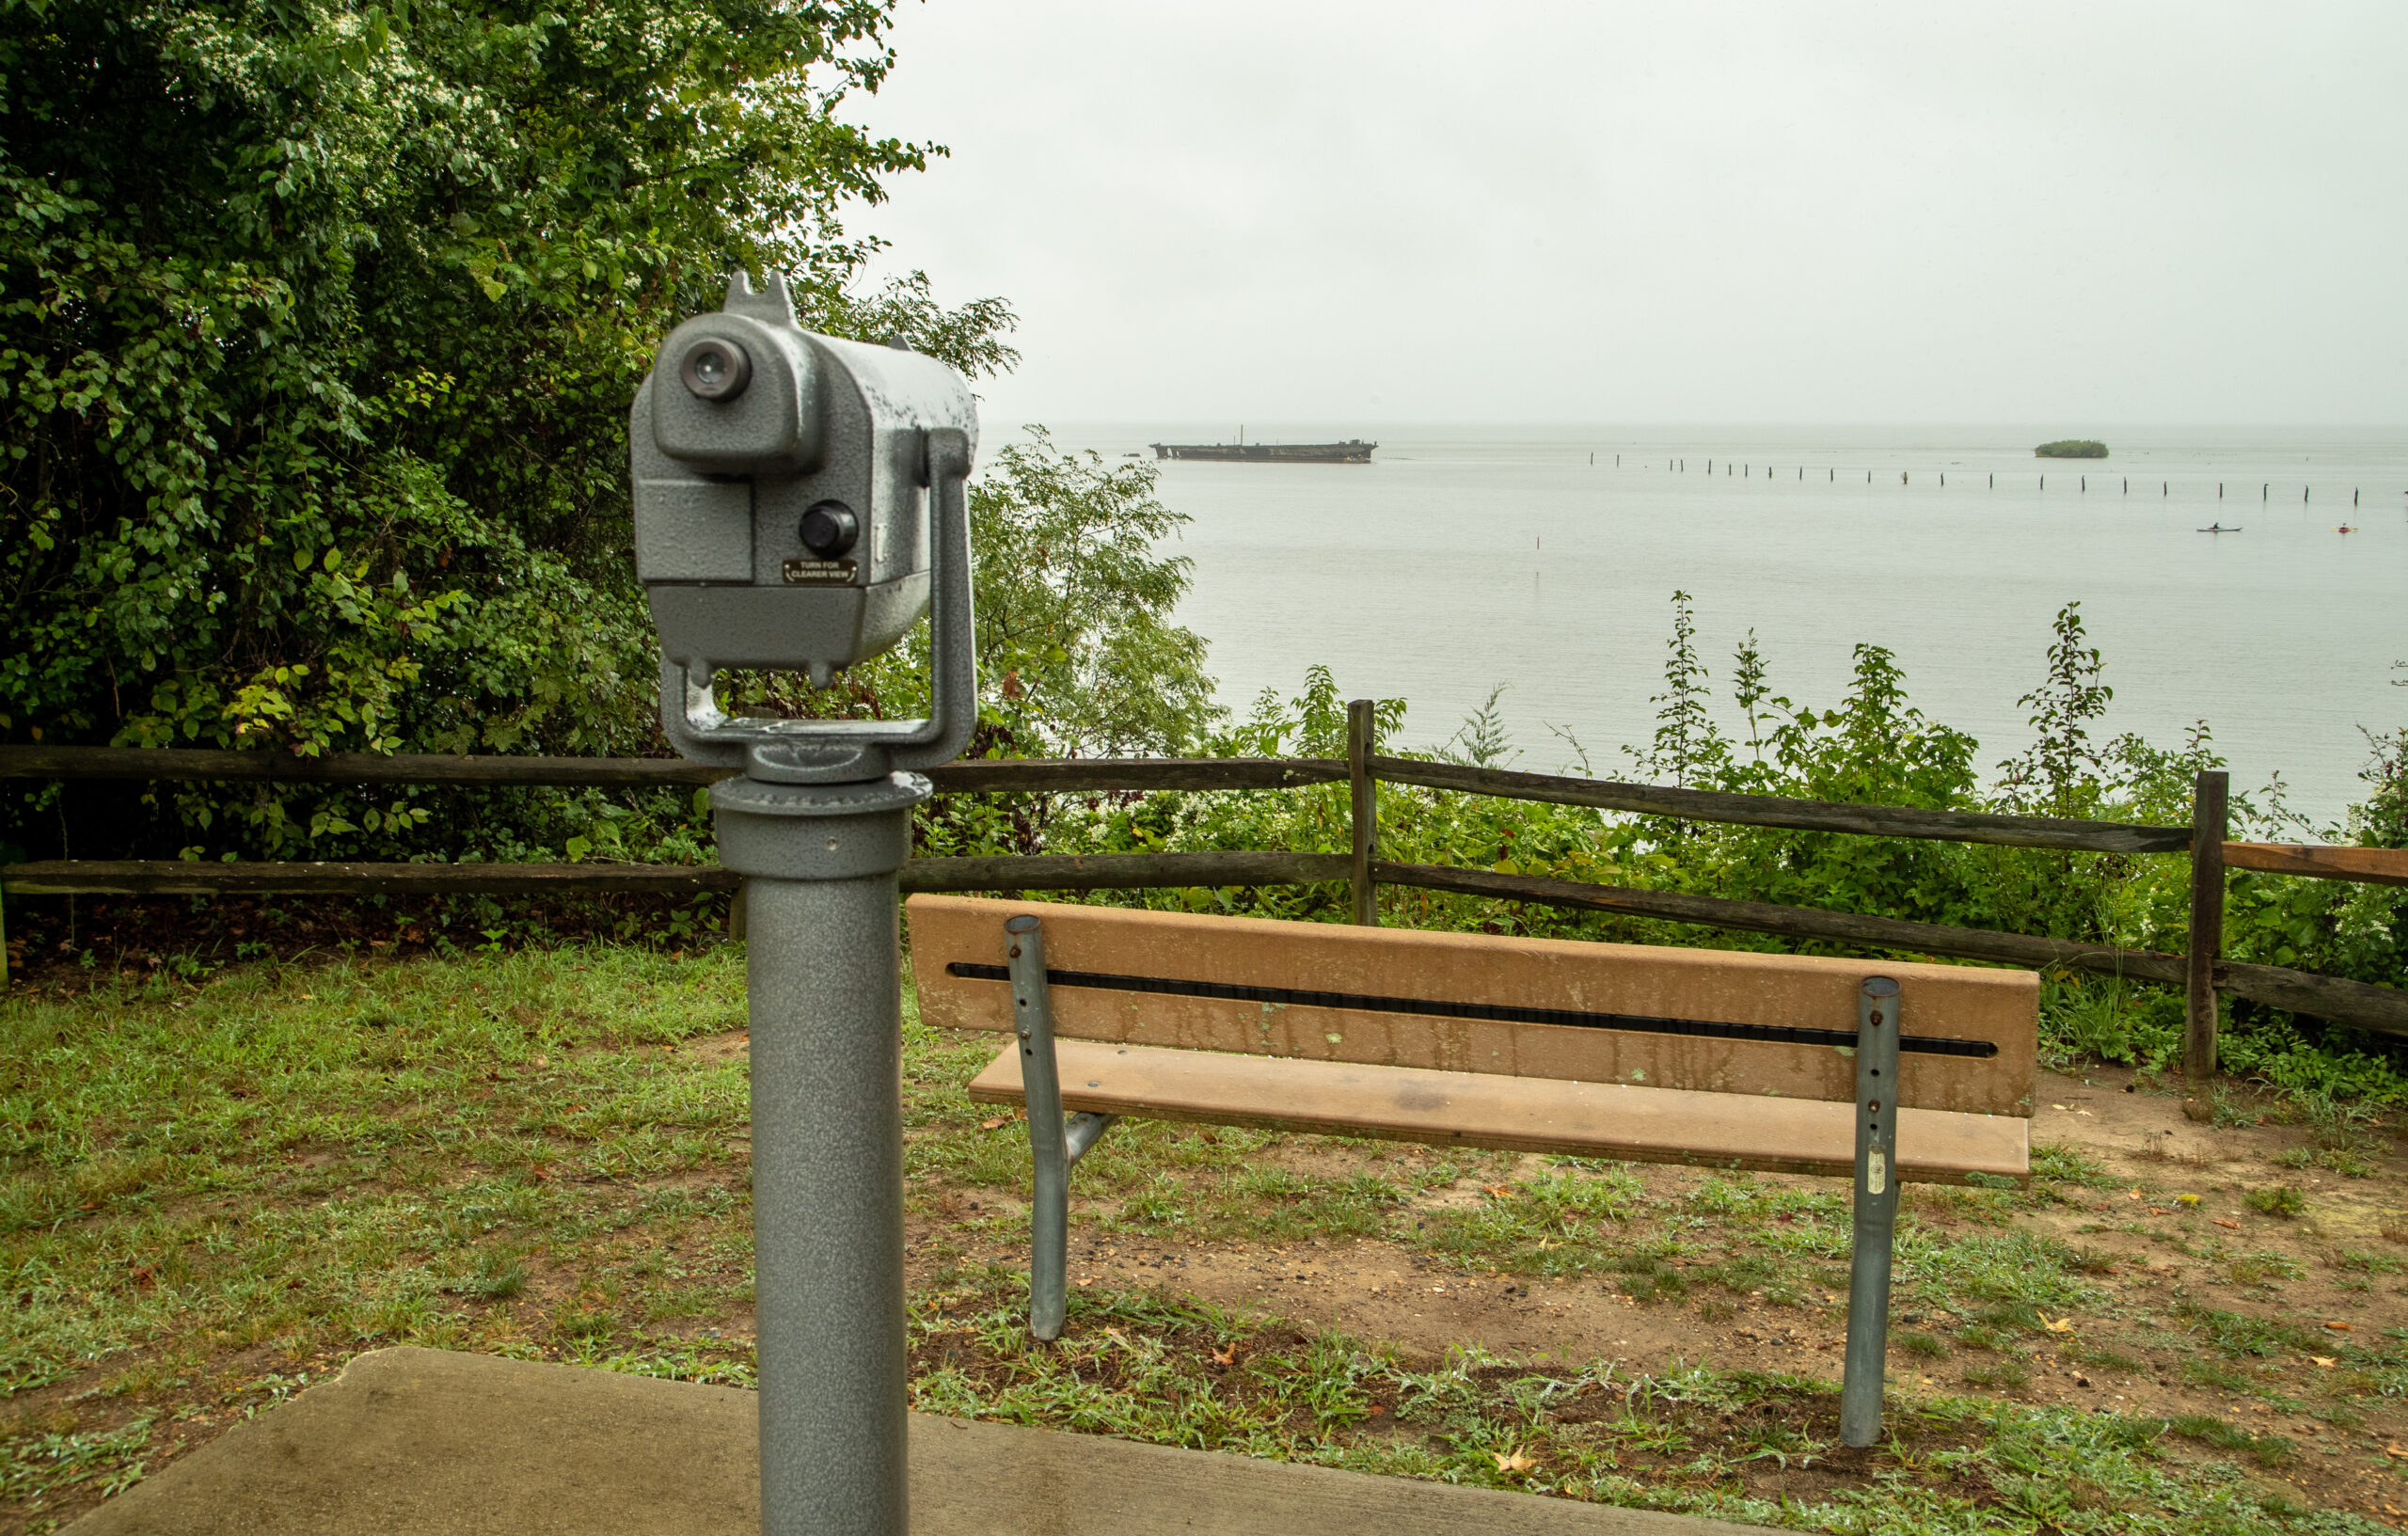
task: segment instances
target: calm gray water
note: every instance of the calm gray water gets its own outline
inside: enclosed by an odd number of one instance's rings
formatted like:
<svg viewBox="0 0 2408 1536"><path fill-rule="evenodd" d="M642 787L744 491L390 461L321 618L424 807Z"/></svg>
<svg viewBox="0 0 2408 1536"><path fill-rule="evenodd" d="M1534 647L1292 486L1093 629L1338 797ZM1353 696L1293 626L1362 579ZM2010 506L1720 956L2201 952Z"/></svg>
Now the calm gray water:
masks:
<svg viewBox="0 0 2408 1536"><path fill-rule="evenodd" d="M1327 663L1348 696L1404 697L1413 743L1442 742L1497 685L1526 769L1554 770L1571 758L1550 726L1576 736L1602 776L1630 771L1621 748L1650 736L1675 588L1691 593L1717 693L1728 688L1730 652L1751 626L1769 661L1775 691L1822 706L1841 696L1856 641L1891 647L1925 712L1980 738L1986 767L2023 747L2030 734L2015 701L2041 680L2053 612L2078 598L2115 693L2107 726L2173 745L2190 721L2207 719L2242 790L2280 772L2293 807L2323 823L2358 796L2366 727L2406 724L2408 638L2408 432L2156 428L2098 433L2114 450L2106 462L2036 461L2030 446L2056 434L2024 428L1762 429L1427 428L1371 433L1355 426L1250 424L1248 438L1282 442L1377 435L1382 445L1370 466L1161 464L1161 497L1192 520L1179 547L1196 562L1182 621L1208 636L1225 703L1241 707L1264 687L1293 692L1310 662ZM1056 442L1117 456L1153 440L1226 441L1231 426L1180 424L1063 429ZM2240 533L2196 532L2219 520Z"/></svg>

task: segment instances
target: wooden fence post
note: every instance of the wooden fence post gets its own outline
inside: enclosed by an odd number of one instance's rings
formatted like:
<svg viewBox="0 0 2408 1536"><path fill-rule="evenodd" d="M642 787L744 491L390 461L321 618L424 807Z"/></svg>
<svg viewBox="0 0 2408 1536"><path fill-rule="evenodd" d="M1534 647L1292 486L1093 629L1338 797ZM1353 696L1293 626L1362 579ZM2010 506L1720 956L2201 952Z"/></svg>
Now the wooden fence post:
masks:
<svg viewBox="0 0 2408 1536"><path fill-rule="evenodd" d="M2208 1095L2216 1068L2218 1019L2215 970L2221 952L2225 891L2224 844L2228 833L2228 773L2205 770L2195 780L2186 984L2186 1029L2183 1053L2186 1110L2195 1119L2209 1115Z"/></svg>
<svg viewBox="0 0 2408 1536"><path fill-rule="evenodd" d="M1353 917L1357 926L1378 926L1376 893L1370 867L1377 852L1377 789L1367 765L1375 744L1375 701L1364 699L1348 702L1348 767L1351 790Z"/></svg>

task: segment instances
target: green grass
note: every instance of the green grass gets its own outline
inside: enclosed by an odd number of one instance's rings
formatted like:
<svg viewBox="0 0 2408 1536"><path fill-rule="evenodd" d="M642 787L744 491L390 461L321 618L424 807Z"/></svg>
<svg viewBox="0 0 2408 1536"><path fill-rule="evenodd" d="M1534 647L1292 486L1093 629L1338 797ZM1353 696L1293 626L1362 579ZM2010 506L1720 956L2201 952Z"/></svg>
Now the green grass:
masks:
<svg viewBox="0 0 2408 1536"><path fill-rule="evenodd" d="M199 985L150 981L64 1003L19 994L0 1003L0 1282L12 1306L0 1339L0 1517L32 1528L161 1463L190 1436L277 1402L365 1350L403 1342L748 1386L752 1354L732 1326L752 1299L745 1068L712 1040L743 1028L741 954L594 946L436 962L235 967ZM2276 1530L2275 1513L2209 1455L2259 1452L2042 1404L1920 1397L1893 1401L1901 1434L1872 1482L1775 1488L1831 1455L1836 1408L1823 1384L1698 1368L1637 1378L1605 1367L1538 1366L1472 1354L1434 1359L1158 1296L1080 1294L1065 1351L1031 1351L1017 1312L1028 1167L1025 1130L960 1093L995 1048L906 1021L904 1064L909 1200L935 1284L913 1298L922 1401L1022 1421L1822 1529L2178 1529ZM1374 1238L1439 1272L1579 1278L1703 1324L1770 1309L1828 1331L1841 1319L1850 1216L1839 1182L1662 1170L1126 1120L1079 1164L1074 1242L1297 1243ZM2066 1191L2115 1183L2079 1149L2042 1146L2032 1190L1912 1188L1901 1209L1896 1306L1932 1321L1899 1332L1900 1358L2015 1393L2053 1355L2113 1370L2134 1363L2044 1328L2046 1316L2112 1307L2104 1255L2025 1228ZM2377 1403L2408 1395L2403 1342L2161 1299L2152 1318L2230 1389L2267 1395L2241 1368L2312 1350L2339 1363L2314 1385ZM2396 1274L2398 1260L2342 1249L2345 1275Z"/></svg>

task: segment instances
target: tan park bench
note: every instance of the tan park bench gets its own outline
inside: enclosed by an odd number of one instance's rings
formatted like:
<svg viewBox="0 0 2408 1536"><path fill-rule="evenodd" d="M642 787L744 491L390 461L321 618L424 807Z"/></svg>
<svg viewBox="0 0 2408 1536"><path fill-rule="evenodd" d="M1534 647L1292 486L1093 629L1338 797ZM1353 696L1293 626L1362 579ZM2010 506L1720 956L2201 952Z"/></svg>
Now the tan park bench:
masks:
<svg viewBox="0 0 2408 1536"><path fill-rule="evenodd" d="M1878 1430L1894 1209L1901 1181L2026 1180L2036 1044L2037 977L2024 972L1312 924L925 895L906 902L922 1020L937 1026L1013 1032L1016 1037L969 1087L974 1101L1026 1105L1038 1180L1032 1213L1032 1330L1058 1338L1066 1307L1068 1177L1074 1161L1120 1116L1598 1158L1851 1177L1856 1211L1843 1438L1869 1445Z"/></svg>

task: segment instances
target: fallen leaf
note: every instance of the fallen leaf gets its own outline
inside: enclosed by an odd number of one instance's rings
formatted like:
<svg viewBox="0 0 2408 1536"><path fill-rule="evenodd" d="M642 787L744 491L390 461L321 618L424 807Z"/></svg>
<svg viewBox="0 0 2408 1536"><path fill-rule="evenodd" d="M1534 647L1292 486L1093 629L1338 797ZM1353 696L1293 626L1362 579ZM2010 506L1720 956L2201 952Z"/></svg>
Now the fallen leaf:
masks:
<svg viewBox="0 0 2408 1536"><path fill-rule="evenodd" d="M1483 1192L1493 1197L1502 1198L1512 1194L1512 1187L1507 1184L1482 1185Z"/></svg>
<svg viewBox="0 0 2408 1536"><path fill-rule="evenodd" d="M999 1116L981 1121L978 1129L986 1131L992 1131L1009 1123L1009 1116Z"/></svg>
<svg viewBox="0 0 2408 1536"><path fill-rule="evenodd" d="M1515 1450L1509 1452L1491 1452L1499 1472L1526 1472L1535 1467L1537 1464L1535 1460Z"/></svg>
<svg viewBox="0 0 2408 1536"><path fill-rule="evenodd" d="M2062 1112L2068 1110L2068 1106L2064 1104L2053 1103L2050 1106L2054 1110Z"/></svg>
<svg viewBox="0 0 2408 1536"><path fill-rule="evenodd" d="M1233 1365L1240 1346L1233 1341L1227 1349L1212 1351L1212 1357L1215 1363L1225 1366Z"/></svg>
<svg viewBox="0 0 2408 1536"><path fill-rule="evenodd" d="M2333 1321L2327 1321L2322 1325L2328 1330L2337 1332L2354 1332L2353 1325L2346 1322Z"/></svg>
<svg viewBox="0 0 2408 1536"><path fill-rule="evenodd" d="M2043 1312L2040 1316L2043 1325L2048 1331L2061 1333L2071 1333L2074 1327L2073 1321L2069 1316L2051 1319Z"/></svg>
<svg viewBox="0 0 2408 1536"><path fill-rule="evenodd" d="M2385 1447L2386 1454L2398 1459L2408 1460L2408 1448L2403 1448L2397 1444L2390 1444Z"/></svg>
<svg viewBox="0 0 2408 1536"><path fill-rule="evenodd" d="M2143 1191L2136 1187L2128 1192L2127 1198L2137 1202L2143 1198Z"/></svg>
<svg viewBox="0 0 2408 1536"><path fill-rule="evenodd" d="M2241 1224L2237 1221L2222 1218L2215 1218L2215 1224L2221 1227L2236 1230L2240 1229Z"/></svg>
<svg viewBox="0 0 2408 1536"><path fill-rule="evenodd" d="M2332 1369L2337 1364L2337 1360L2333 1357L2310 1356L2312 1363L2321 1369Z"/></svg>

